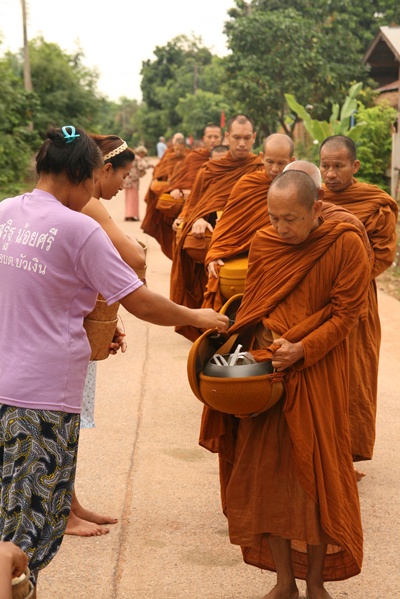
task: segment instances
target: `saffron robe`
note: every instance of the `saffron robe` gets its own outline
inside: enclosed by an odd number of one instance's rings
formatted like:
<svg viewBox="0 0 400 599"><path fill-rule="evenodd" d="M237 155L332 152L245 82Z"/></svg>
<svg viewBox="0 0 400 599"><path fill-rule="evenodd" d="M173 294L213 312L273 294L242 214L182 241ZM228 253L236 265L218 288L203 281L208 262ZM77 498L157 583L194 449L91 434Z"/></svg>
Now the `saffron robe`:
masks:
<svg viewBox="0 0 400 599"><path fill-rule="evenodd" d="M352 378L350 402L350 422L353 457L354 461L372 459L376 433L376 423L379 353L380 349L381 333L375 277L385 271L394 261L396 250L396 225L398 214L398 204L384 191L377 186L355 181L343 191L335 192L325 189L325 200L334 204L343 206L357 216L364 225L370 242L373 254L373 261L368 301L368 318L361 321L356 329L352 332L350 342L350 358L352 366Z"/></svg>
<svg viewBox="0 0 400 599"><path fill-rule="evenodd" d="M144 232L157 240L164 254L172 260L174 237L172 228L173 218L165 216L156 209L157 200L160 194L153 191L150 186L145 196L146 210L145 216L142 222L141 228ZM155 167L152 180L163 181L167 183L166 188L168 188L170 180L177 176L184 163L185 158L190 154L189 148L183 156L176 156L173 149L169 148L165 153L163 157ZM159 192L164 193L164 189Z"/></svg>
<svg viewBox="0 0 400 599"><path fill-rule="evenodd" d="M181 238L176 245L172 262L170 288L170 298L176 303L192 308L200 308L202 304L204 291L207 283L207 275L203 264L194 262L183 249L186 236L191 232L192 226L197 219L202 218L208 219L211 214L224 209L232 189L235 184L244 174L262 170L263 166L261 159L252 153L245 159L234 159L229 152L226 156L217 161L209 161L200 168L190 194L181 215L185 214ZM202 333L198 328L186 326L188 327L176 327L175 331L193 341Z"/></svg>
<svg viewBox="0 0 400 599"><path fill-rule="evenodd" d="M323 573L324 580L341 580L359 574L362 563L362 532L357 485L352 462L348 410L349 377L348 352L348 335L365 308L370 272L369 261L359 230L347 223L326 220L305 241L296 245L287 244L271 227L256 232L250 248L249 267L243 299L231 332L269 329L293 343L303 341L304 359L285 371L286 396L269 410L255 417L240 419L204 407L200 435L200 445L219 454L222 504L228 520L231 543L242 545L243 561L260 568L276 571L268 540L269 534L291 539L291 552L295 578L305 579L308 567L307 544L329 543ZM264 344L265 354L272 355L268 345Z"/></svg>
<svg viewBox="0 0 400 599"><path fill-rule="evenodd" d="M190 151L190 152L186 157L179 171L171 177L169 185L164 192L168 193L175 189L191 189L194 183L197 174L201 166L209 161L210 157L210 152L205 148L199 148L199 149Z"/></svg>
<svg viewBox="0 0 400 599"><path fill-rule="evenodd" d="M267 196L271 180L263 170L242 177L234 187L221 217L216 225L205 261L205 267L212 261L219 259L225 260L243 254L247 254L253 237L257 230L270 226L267 203ZM363 233L367 249L369 244L363 225L352 213L342 207L324 202L322 212L324 220L338 220L351 223L358 227ZM218 312L226 301L221 294L219 280L212 276L207 281L202 307L212 308ZM219 273L220 266L215 264L215 270Z"/></svg>
<svg viewBox="0 0 400 599"><path fill-rule="evenodd" d="M256 231L270 224L267 205L267 194L271 181L264 169L244 176L235 184L222 214L215 227L205 261L205 268L212 261L219 259L227 259L235 257L241 254L247 254L253 237ZM218 312L226 301L220 293L219 280L212 276L207 280L202 307L212 308ZM218 274L220 266L215 264L215 269Z"/></svg>

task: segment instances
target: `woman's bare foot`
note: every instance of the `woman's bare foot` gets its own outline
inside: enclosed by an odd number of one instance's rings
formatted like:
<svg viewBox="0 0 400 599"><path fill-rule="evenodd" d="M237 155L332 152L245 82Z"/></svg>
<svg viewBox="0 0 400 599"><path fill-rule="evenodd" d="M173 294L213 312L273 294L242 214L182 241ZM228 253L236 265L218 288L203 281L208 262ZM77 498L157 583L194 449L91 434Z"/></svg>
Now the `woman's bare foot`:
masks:
<svg viewBox="0 0 400 599"><path fill-rule="evenodd" d="M366 476L366 474L360 471L355 468L354 467L354 471L356 476L356 481L359 482L363 479L362 478Z"/></svg>
<svg viewBox="0 0 400 599"><path fill-rule="evenodd" d="M276 586L272 588L270 592L265 596L261 599L299 599L299 592L296 585L290 587L290 589L288 588L276 585Z"/></svg>
<svg viewBox="0 0 400 599"><path fill-rule="evenodd" d="M108 516L103 516L87 509L83 507L77 501L73 508L74 514L79 518L86 521L100 525L107 524L114 524L118 522L119 519Z"/></svg>
<svg viewBox="0 0 400 599"><path fill-rule="evenodd" d="M69 515L66 529L65 534L70 535L82 536L86 537L93 536L100 536L109 533L109 529L101 526L98 524L83 519L79 517L71 510Z"/></svg>

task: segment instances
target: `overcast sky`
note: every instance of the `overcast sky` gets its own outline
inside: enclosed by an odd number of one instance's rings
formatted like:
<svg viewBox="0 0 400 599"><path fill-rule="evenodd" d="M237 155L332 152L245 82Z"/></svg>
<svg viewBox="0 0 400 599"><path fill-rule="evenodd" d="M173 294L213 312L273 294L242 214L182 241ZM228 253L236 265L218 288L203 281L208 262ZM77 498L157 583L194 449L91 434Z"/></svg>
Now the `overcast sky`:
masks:
<svg viewBox="0 0 400 599"><path fill-rule="evenodd" d="M71 52L81 47L85 55L84 63L91 67L97 67L101 74L97 88L111 100L117 100L122 96L141 101L140 72L143 60L154 59L153 51L156 46L162 46L180 34L201 36L203 43L214 53L220 56L227 54L226 39L223 33L224 22L228 19L227 10L235 5L234 0L132 0L116 0L105 3L88 0L26 0L28 16L28 39L41 35L49 42L56 42L63 51ZM4 41L0 46L0 55L9 50L16 52L23 44L22 12L20 0L0 0L0 32Z"/></svg>

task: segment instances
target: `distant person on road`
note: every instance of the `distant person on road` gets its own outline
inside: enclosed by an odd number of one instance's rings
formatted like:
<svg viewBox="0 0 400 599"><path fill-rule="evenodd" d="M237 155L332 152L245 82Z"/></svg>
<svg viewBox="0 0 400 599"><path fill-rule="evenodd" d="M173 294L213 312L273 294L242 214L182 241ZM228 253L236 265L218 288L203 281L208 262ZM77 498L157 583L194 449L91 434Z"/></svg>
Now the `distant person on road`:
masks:
<svg viewBox="0 0 400 599"><path fill-rule="evenodd" d="M164 155L166 150L167 150L167 146L165 142L165 138L162 136L158 138L160 139L159 140L156 145L157 151L157 156L160 160Z"/></svg>
<svg viewBox="0 0 400 599"><path fill-rule="evenodd" d="M0 312L3 318L0 353L8 358L0 362L0 473L2 502L0 508L0 539L13 542L28 554L32 582L35 586L40 569L48 565L57 552L63 539L70 510L74 484L79 434L79 425L83 391L91 350L83 324L84 317L93 310L98 293L110 304L119 301L128 311L144 321L164 326L189 325L226 331L228 318L211 310L192 310L178 305L147 288L132 269L125 263L100 225L81 211L93 196L97 178L104 163L101 151L85 131L71 126L50 129L36 157L37 185L33 191L0 202L0 226L3 241L0 268Z"/></svg>
<svg viewBox="0 0 400 599"><path fill-rule="evenodd" d="M125 202L125 221L139 221L139 192L140 180L146 173L148 169L153 167L146 158L148 152L144 145L142 145L135 148L135 157L128 175L124 178Z"/></svg>

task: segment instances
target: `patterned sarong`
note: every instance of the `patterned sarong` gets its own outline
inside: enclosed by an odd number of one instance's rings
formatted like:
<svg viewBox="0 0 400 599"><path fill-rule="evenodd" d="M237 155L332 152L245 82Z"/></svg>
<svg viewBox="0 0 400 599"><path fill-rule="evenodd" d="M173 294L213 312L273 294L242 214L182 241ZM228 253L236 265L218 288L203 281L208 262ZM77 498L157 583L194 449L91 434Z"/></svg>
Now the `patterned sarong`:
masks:
<svg viewBox="0 0 400 599"><path fill-rule="evenodd" d="M79 434L79 415L56 411L27 409L4 405L0 405L0 500L0 540L12 541L28 554L33 583L38 571L48 565L57 552L61 544L69 515L74 484Z"/></svg>

